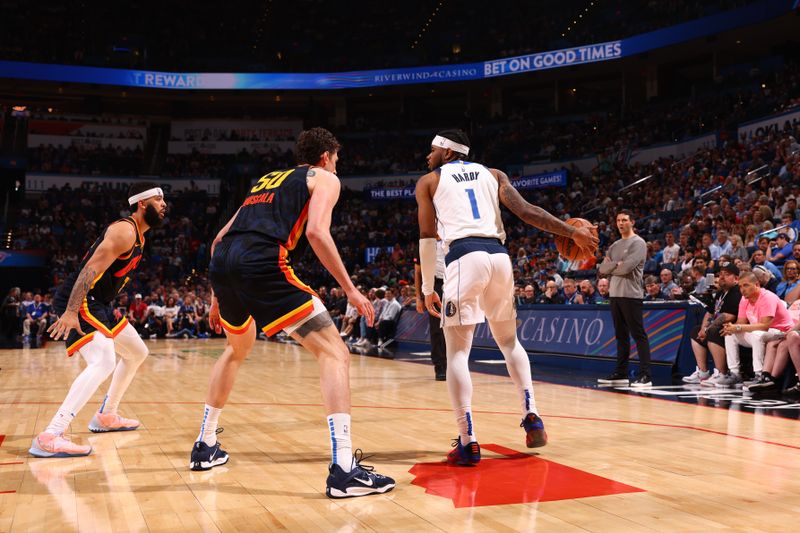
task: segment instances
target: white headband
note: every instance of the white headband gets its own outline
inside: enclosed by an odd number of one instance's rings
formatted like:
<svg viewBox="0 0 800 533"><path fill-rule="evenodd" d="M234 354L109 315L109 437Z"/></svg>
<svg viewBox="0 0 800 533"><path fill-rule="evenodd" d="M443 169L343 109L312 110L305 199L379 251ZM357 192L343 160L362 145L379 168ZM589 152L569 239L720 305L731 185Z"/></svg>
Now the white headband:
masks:
<svg viewBox="0 0 800 533"><path fill-rule="evenodd" d="M156 196L164 196L162 189L158 187L155 187L142 192L132 196L128 200L130 206L135 205L138 201L147 199Z"/></svg>
<svg viewBox="0 0 800 533"><path fill-rule="evenodd" d="M460 144L439 135L436 135L432 142L432 146L435 146L443 148L448 148L455 152L467 155L469 154L469 147L465 145Z"/></svg>

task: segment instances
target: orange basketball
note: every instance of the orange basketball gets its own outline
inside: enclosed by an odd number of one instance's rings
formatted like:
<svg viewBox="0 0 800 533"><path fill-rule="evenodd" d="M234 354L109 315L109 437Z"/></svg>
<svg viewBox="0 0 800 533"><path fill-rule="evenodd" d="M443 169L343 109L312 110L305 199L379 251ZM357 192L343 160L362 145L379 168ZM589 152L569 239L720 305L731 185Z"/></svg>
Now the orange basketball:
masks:
<svg viewBox="0 0 800 533"><path fill-rule="evenodd" d="M594 255L595 250L585 250L576 245L574 241L568 237L557 235L555 238L556 247L560 255L566 259L571 261L578 260L584 260ZM589 227L594 225L590 221L580 218L569 218L565 223L578 227ZM593 232L596 237L597 233L595 228Z"/></svg>

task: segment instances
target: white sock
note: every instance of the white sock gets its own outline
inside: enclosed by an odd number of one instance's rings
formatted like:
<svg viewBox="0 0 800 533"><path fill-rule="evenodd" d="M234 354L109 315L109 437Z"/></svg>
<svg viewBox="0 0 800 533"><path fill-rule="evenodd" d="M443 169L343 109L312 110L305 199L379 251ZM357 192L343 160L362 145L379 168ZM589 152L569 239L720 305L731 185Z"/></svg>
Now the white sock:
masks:
<svg viewBox="0 0 800 533"><path fill-rule="evenodd" d="M332 463L339 465L346 472L350 472L352 468L353 459L351 437L350 438L351 415L346 413L333 413L327 416L327 421L330 432L331 445Z"/></svg>
<svg viewBox="0 0 800 533"><path fill-rule="evenodd" d="M205 403L203 420L201 425L200 432L196 440L196 442L202 441L209 446L213 446L217 443L216 432L218 424L218 420L222 410L221 408L216 408Z"/></svg>
<svg viewBox="0 0 800 533"><path fill-rule="evenodd" d="M471 442L477 442L477 441L474 431L472 420L471 406L470 405L459 407L454 409L456 417L457 425L459 430L460 444L465 445Z"/></svg>
<svg viewBox="0 0 800 533"><path fill-rule="evenodd" d="M45 432L55 435L60 435L64 433L76 415L70 412L62 407L57 412L45 430Z"/></svg>
<svg viewBox="0 0 800 533"><path fill-rule="evenodd" d="M523 417L527 416L528 413L533 413L539 416L538 410L537 410L535 397L532 386L526 388L524 387L520 389L521 398L522 402L522 409Z"/></svg>

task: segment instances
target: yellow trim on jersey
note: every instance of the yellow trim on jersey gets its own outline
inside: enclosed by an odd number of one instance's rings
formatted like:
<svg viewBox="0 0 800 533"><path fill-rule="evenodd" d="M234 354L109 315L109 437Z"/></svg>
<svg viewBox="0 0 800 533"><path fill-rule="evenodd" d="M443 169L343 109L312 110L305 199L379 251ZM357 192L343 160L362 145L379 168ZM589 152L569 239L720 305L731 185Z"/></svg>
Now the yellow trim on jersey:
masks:
<svg viewBox="0 0 800 533"><path fill-rule="evenodd" d="M269 336L274 335L279 331L303 318L308 315L313 311L314 303L313 299L312 299L272 322L263 328L261 329Z"/></svg>
<svg viewBox="0 0 800 533"><path fill-rule="evenodd" d="M249 316L245 322L240 326L235 326L230 323L220 316L220 320L222 324L223 329L227 332L232 334L239 335L245 333L253 321L253 317Z"/></svg>
<svg viewBox="0 0 800 533"><path fill-rule="evenodd" d="M81 310L81 315L87 323L88 323L107 337L113 338L118 335L124 326L128 323L127 318L122 318L114 327L110 329L101 322L101 321L91 314L88 307L88 303L85 298Z"/></svg>
<svg viewBox="0 0 800 533"><path fill-rule="evenodd" d="M67 347L67 355L71 357L72 355L86 344L92 340L96 332L92 332L85 335L79 339L71 345Z"/></svg>

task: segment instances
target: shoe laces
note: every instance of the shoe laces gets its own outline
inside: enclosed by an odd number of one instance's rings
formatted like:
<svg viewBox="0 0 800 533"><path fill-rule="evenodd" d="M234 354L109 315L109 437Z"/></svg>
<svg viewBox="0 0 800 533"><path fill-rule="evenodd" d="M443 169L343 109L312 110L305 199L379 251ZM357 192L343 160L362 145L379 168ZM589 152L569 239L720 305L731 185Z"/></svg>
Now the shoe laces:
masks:
<svg viewBox="0 0 800 533"><path fill-rule="evenodd" d="M364 456L363 450L359 448L354 451L353 456L353 460L355 464L353 470L360 468L368 472L374 472L375 466L362 464L361 461L365 459L369 459L373 455Z"/></svg>
<svg viewBox="0 0 800 533"><path fill-rule="evenodd" d="M537 420L538 416L534 414L536 413L529 413L523 418L519 426L520 427L525 428L525 424L531 417L530 424L535 424Z"/></svg>
<svg viewBox="0 0 800 533"><path fill-rule="evenodd" d="M451 447L455 448L459 446L460 444L460 438L457 437L457 438L452 439L451 443Z"/></svg>

